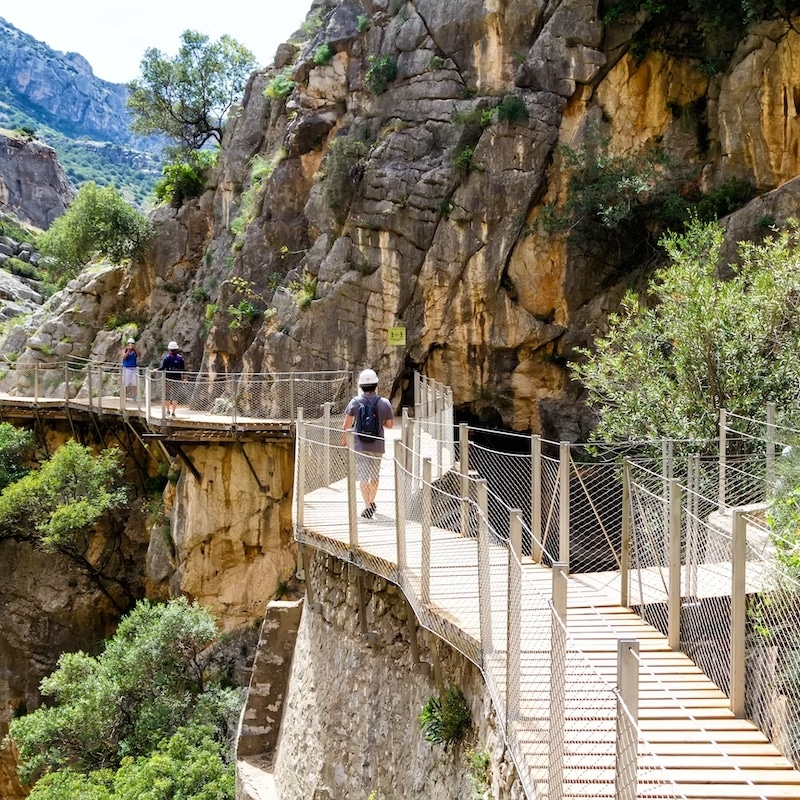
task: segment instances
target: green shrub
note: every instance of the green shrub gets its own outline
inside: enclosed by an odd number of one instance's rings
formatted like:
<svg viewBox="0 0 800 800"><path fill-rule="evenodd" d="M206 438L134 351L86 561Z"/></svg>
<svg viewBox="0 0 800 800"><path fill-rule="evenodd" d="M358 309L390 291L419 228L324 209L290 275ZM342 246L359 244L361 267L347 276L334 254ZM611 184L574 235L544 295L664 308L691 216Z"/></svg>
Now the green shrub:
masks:
<svg viewBox="0 0 800 800"><path fill-rule="evenodd" d="M15 275L35 280L41 280L43 276L42 271L30 263L15 257L9 257L2 265L3 268Z"/></svg>
<svg viewBox="0 0 800 800"><path fill-rule="evenodd" d="M151 229L147 218L124 200L119 191L114 186L101 188L91 182L81 188L69 209L54 221L48 230L40 236L39 245L42 253L49 257L46 267L51 280L58 285L63 285L94 257L104 257L116 265L126 259L138 257L143 254L150 241Z"/></svg>
<svg viewBox="0 0 800 800"><path fill-rule="evenodd" d="M496 110L497 120L513 123L523 121L528 119L528 111L527 107L522 99L514 95L505 95Z"/></svg>
<svg viewBox="0 0 800 800"><path fill-rule="evenodd" d="M327 43L326 43L319 46L316 50L313 57L313 63L318 66L324 65L330 62L334 54L333 48Z"/></svg>
<svg viewBox="0 0 800 800"><path fill-rule="evenodd" d="M317 284L317 278L307 273L305 273L300 281L290 283L289 288L294 296L296 304L300 310L306 310L314 299L316 294Z"/></svg>
<svg viewBox="0 0 800 800"><path fill-rule="evenodd" d="M368 144L356 134L337 136L330 144L322 167L324 175L323 192L328 203L337 215L343 216L352 198L355 187L363 174L370 148Z"/></svg>
<svg viewBox="0 0 800 800"><path fill-rule="evenodd" d="M270 82L265 89L265 93L269 98L278 100L286 98L294 89L296 84L289 76L291 72L287 69L277 74Z"/></svg>
<svg viewBox="0 0 800 800"><path fill-rule="evenodd" d="M431 696L423 708L418 719L420 728L425 731L425 740L434 744L447 744L459 741L464 738L472 723L470 712L465 699L460 689L456 685L450 684L439 697Z"/></svg>
<svg viewBox="0 0 800 800"><path fill-rule="evenodd" d="M491 787L491 774L490 770L491 760L489 750L484 748L468 750L464 755L464 757L472 786L472 797L478 800L488 797Z"/></svg>
<svg viewBox="0 0 800 800"><path fill-rule="evenodd" d="M473 168L474 147L469 145L465 145L457 150L453 158L453 164L458 170L465 173L469 173Z"/></svg>
<svg viewBox="0 0 800 800"><path fill-rule="evenodd" d="M436 71L442 68L444 64L444 59L437 55L431 57L428 67L429 71Z"/></svg>
<svg viewBox="0 0 800 800"><path fill-rule="evenodd" d="M371 18L368 16L363 14L358 16L357 21L357 28L358 32L365 32L371 28Z"/></svg>
<svg viewBox="0 0 800 800"><path fill-rule="evenodd" d="M386 55L379 58L370 55L368 60L370 65L365 77L365 84L377 95L381 94L386 90L388 86L397 76L397 64L390 56Z"/></svg>
<svg viewBox="0 0 800 800"><path fill-rule="evenodd" d="M4 214L0 213L0 235L8 236L18 242L27 242L35 245L37 240L38 236L18 221Z"/></svg>
<svg viewBox="0 0 800 800"><path fill-rule="evenodd" d="M187 200L201 195L206 189L208 171L216 165L217 157L217 151L202 150L181 153L178 159L164 166L162 170L162 177L156 184L154 190L157 200L169 203L178 208Z"/></svg>
<svg viewBox="0 0 800 800"><path fill-rule="evenodd" d="M229 305L227 310L230 317L229 328L233 330L243 328L249 325L260 313L260 309L247 299L242 299L237 306Z"/></svg>

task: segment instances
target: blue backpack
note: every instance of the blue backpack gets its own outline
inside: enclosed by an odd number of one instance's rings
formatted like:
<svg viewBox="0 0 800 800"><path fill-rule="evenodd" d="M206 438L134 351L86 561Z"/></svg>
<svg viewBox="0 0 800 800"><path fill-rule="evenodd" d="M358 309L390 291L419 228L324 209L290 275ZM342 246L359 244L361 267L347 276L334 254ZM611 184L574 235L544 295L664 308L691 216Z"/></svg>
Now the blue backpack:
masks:
<svg viewBox="0 0 800 800"><path fill-rule="evenodd" d="M377 405L380 398L377 394L373 403L366 399L359 400L359 409L356 417L355 426L355 431L361 441L366 442L373 441L379 437L381 427Z"/></svg>

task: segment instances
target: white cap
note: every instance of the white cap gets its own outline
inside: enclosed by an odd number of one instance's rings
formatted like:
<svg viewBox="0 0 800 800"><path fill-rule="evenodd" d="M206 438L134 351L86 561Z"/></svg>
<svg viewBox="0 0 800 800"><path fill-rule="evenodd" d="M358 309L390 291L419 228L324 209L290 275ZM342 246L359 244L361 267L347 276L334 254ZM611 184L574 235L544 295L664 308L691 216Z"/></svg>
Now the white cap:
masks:
<svg viewBox="0 0 800 800"><path fill-rule="evenodd" d="M168 350L178 350L179 348L177 342L173 340L174 341L170 341L167 347Z"/></svg>
<svg viewBox="0 0 800 800"><path fill-rule="evenodd" d="M135 343L135 339L133 338L128 338L127 341L127 343Z"/></svg>
<svg viewBox="0 0 800 800"><path fill-rule="evenodd" d="M378 385L378 377L375 371L371 369L365 369L359 374L358 383L359 387L366 386Z"/></svg>

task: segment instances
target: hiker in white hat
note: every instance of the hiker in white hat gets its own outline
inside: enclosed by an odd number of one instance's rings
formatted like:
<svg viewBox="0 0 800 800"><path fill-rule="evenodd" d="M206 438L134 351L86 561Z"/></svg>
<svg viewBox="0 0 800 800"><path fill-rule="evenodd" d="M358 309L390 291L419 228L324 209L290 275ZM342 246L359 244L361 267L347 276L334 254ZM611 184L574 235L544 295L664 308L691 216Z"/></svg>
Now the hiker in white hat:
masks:
<svg viewBox="0 0 800 800"><path fill-rule="evenodd" d="M360 373L358 382L361 393L351 400L346 409L342 437L342 446L347 445L347 433L352 427L355 431L354 446L356 453L356 478L360 483L360 489L365 505L360 517L371 519L376 513L376 498L379 482L380 463L385 450L384 429L393 427L393 411L390 402L377 394L378 376L373 369L365 369Z"/></svg>
<svg viewBox="0 0 800 800"><path fill-rule="evenodd" d="M188 380L185 371L185 361L179 350L177 342L173 340L167 346L168 351L163 357L158 370L166 372L165 381L165 392L166 416L176 418L177 404L177 398L179 390L178 382Z"/></svg>
<svg viewBox="0 0 800 800"><path fill-rule="evenodd" d="M127 341L122 353L122 383L125 393L127 399L136 399L138 380L138 362L140 355L138 350L135 345L135 339L131 337Z"/></svg>

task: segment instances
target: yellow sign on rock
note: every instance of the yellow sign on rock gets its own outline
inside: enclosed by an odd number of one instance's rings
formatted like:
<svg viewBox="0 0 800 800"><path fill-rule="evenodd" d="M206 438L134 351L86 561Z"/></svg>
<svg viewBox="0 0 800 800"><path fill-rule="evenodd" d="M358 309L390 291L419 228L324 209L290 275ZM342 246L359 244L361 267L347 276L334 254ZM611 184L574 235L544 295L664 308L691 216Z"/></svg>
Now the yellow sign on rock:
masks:
<svg viewBox="0 0 800 800"><path fill-rule="evenodd" d="M388 346L406 346L406 327L393 327L388 329Z"/></svg>

